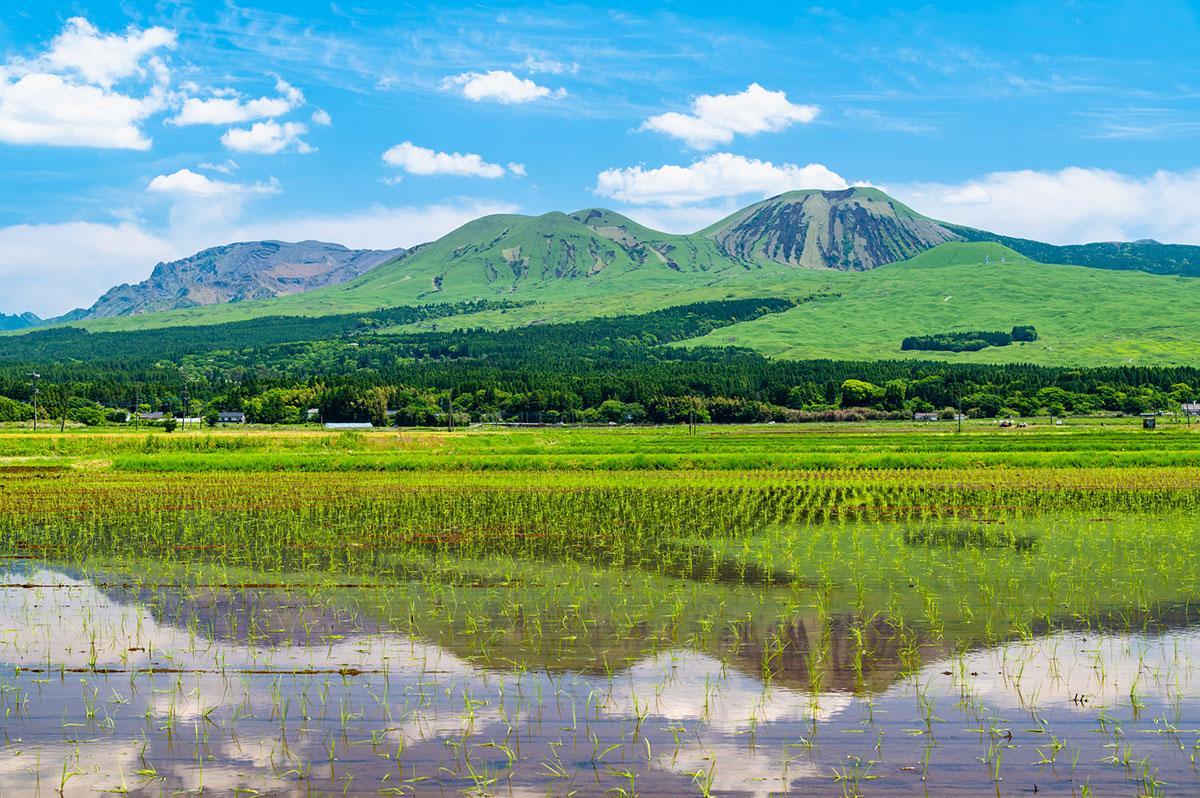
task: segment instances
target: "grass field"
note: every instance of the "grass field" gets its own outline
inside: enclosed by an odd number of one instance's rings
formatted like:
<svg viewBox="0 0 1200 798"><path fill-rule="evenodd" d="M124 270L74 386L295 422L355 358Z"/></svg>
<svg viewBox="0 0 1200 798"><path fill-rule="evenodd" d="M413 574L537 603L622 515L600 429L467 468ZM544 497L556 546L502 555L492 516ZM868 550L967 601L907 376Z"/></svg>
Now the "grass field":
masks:
<svg viewBox="0 0 1200 798"><path fill-rule="evenodd" d="M1058 427L1035 419L1027 429L997 428L995 420L970 420L959 434L954 423L879 422L864 424L705 426L694 436L683 427L652 427L515 429L485 426L454 433L416 429L361 432L291 431L277 428L200 430L177 433L81 430L32 434L18 427L0 433L0 462L28 462L146 471L510 471L743 471L809 469L938 469L973 467L1088 468L1104 466L1190 467L1200 463L1200 426L1164 418L1158 431L1143 431L1137 418L1073 419Z"/></svg>

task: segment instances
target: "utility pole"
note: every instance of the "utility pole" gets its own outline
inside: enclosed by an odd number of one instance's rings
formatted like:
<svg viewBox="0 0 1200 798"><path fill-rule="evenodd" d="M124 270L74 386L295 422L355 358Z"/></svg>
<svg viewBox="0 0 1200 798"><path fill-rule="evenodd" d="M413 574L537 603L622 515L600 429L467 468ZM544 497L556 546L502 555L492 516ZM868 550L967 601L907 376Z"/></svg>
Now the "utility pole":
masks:
<svg viewBox="0 0 1200 798"><path fill-rule="evenodd" d="M962 387L961 382L958 384L957 407L956 417L957 423L957 431L961 434L962 424Z"/></svg>
<svg viewBox="0 0 1200 798"><path fill-rule="evenodd" d="M135 422L135 431L140 430L140 383L135 383L135 401L133 409L133 413Z"/></svg>
<svg viewBox="0 0 1200 798"><path fill-rule="evenodd" d="M70 393L65 383L62 392L62 411L60 427L60 433L65 432L65 422L69 406Z"/></svg>
<svg viewBox="0 0 1200 798"><path fill-rule="evenodd" d="M183 429L182 431L186 431L186 427L187 419L190 414L190 404L188 390L186 381L183 387L183 394L182 398L183 400L184 416L182 424Z"/></svg>
<svg viewBox="0 0 1200 798"><path fill-rule="evenodd" d="M452 401L453 399L453 389L452 386L449 390L447 402L447 417L448 415L447 424L448 424L447 428L449 432L453 432L454 428L453 409Z"/></svg>
<svg viewBox="0 0 1200 798"><path fill-rule="evenodd" d="M41 375L36 373L30 373L29 375L32 379L32 388L33 408L34 412L33 417L33 430L37 432L38 410L38 396L39 390L37 386L37 381Z"/></svg>

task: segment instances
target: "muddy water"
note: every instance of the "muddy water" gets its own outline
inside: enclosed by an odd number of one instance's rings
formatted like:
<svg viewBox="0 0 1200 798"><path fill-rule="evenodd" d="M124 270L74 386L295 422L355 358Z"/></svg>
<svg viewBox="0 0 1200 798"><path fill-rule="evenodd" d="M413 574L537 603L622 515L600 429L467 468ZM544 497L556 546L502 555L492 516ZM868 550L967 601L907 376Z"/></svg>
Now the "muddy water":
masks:
<svg viewBox="0 0 1200 798"><path fill-rule="evenodd" d="M870 681L871 690L846 689L852 680L834 679L815 692L802 679L766 678L743 662L686 647L660 648L617 665L580 671L473 662L430 642L378 627L281 587L251 592L258 605L289 609L288 620L243 606L217 617L241 619L250 627L161 612L163 599L187 608L205 588L194 586L131 586L101 574L21 562L0 580L0 701L4 739L0 754L0 795L172 794L183 789L211 794L624 795L963 795L1196 795L1200 788L1194 757L1200 750L1200 633L1186 625L1156 634L1060 633L929 658L915 673Z"/></svg>

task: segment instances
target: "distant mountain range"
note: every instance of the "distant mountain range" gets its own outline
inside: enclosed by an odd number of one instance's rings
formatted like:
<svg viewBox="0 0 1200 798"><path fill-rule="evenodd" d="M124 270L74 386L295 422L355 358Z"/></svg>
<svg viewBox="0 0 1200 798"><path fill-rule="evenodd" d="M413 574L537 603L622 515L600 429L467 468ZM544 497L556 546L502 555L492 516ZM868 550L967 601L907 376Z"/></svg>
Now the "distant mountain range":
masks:
<svg viewBox="0 0 1200 798"><path fill-rule="evenodd" d="M10 331L34 326L38 324L42 321L39 317L32 313L25 313L12 315L0 314L0 331Z"/></svg>
<svg viewBox="0 0 1200 798"><path fill-rule="evenodd" d="M1200 247L1147 241L1060 246L1005 236L928 218L874 188L857 187L840 191L794 190L751 205L694 234L680 235L653 230L611 210L593 208L569 213L491 215L476 219L436 240L407 250L367 251L316 242L248 242L210 249L183 260L157 266L146 282L115 287L90 308L75 311L50 322L75 322L98 331L226 322L275 315L323 316L371 311L383 307L495 299L521 300L520 308L421 323L423 329L479 324L501 327L655 310L691 302L760 296L839 297L844 308L853 296L872 297L868 318L909 322L889 332L870 352L891 348L891 337L940 333L980 319L982 311L957 306L968 285L989 286L986 297L1002 305L993 324L1031 324L1053 331L1036 313L1084 312L1077 299L1101 291L1158 290L1129 280L1101 280L1055 271L1061 291L1072 291L1071 298L1052 296L1044 284L1023 300L1026 307L1007 307L1019 291L1012 279L1035 280L1039 263L1191 277L1200 276ZM769 341L768 351L821 356L814 329L804 328L807 344L758 332L739 339L735 328L722 341L739 345L754 340ZM755 331L810 317L829 302L825 300L756 322ZM927 325L909 317L918 292L942 293ZM1121 327L1136 338L1150 334L1140 317ZM1060 357L1048 335L1044 357ZM1105 330L1088 322L1071 334ZM941 285L935 280L967 281L964 285ZM934 281L932 267L949 264ZM824 331L838 314L823 319Z"/></svg>
<svg viewBox="0 0 1200 798"><path fill-rule="evenodd" d="M300 293L321 287L343 283L402 253L404 249L382 250L351 250L341 245L314 241L291 243L271 240L237 243L207 249L188 258L156 265L149 278L135 285L123 284L110 289L89 308L77 309L50 321L55 323L144 314L160 311L263 299Z"/></svg>

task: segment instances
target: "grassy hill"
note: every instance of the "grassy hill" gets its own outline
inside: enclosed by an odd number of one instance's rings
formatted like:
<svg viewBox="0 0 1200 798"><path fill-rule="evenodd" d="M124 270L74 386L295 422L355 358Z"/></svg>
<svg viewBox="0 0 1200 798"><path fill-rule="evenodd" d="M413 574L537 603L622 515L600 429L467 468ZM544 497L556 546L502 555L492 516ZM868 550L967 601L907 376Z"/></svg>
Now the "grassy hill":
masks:
<svg viewBox="0 0 1200 798"><path fill-rule="evenodd" d="M1195 361L1195 331L1200 323L1200 281L1189 278L1038 263L995 243L947 243L913 258L859 274L826 274L827 282L839 296L824 296L783 313L724 328L682 346L741 346L781 358L907 359L983 363L1026 362L1048 365L1188 364ZM968 353L901 351L900 342L905 336L969 330L1007 330L1018 324L1036 326L1040 340Z"/></svg>
<svg viewBox="0 0 1200 798"><path fill-rule="evenodd" d="M822 279L812 272L867 269L910 256L956 237L943 227L873 189L858 188L841 191L793 191L761 201L696 234L678 235L654 231L608 209L586 209L569 215L555 212L539 216L493 215L474 220L431 243L416 247L345 283L289 296L82 322L90 330L120 330L239 321L269 315L336 315L410 304L498 299L531 300L547 305L548 318L567 319L607 312L651 311L668 305L799 290Z"/></svg>
<svg viewBox="0 0 1200 798"><path fill-rule="evenodd" d="M447 316L444 311L398 314L388 333L426 332L468 328L498 329L649 312L693 303L768 297L799 301L795 309L727 327L683 345L745 347L778 358L913 359L981 363L1026 362L1048 365L1184 364L1192 362L1192 332L1200 326L1200 280L1173 274L1151 274L1143 261L1162 255L1162 270L1189 270L1193 248L1164 245L1090 245L1077 251L1011 239L1024 247L1077 258L1104 255L1104 268L1040 263L1029 254L994 241L945 240L969 231L930 220L876 190L858 188L840 192L796 191L761 201L691 236L661 233L604 208L540 215L492 215L472 221L436 241L408 250L346 283L290 296L80 322L91 331L115 331L242 322L269 316L346 317L386 308L491 302L491 309ZM966 353L900 350L904 337L977 330L1009 330L1015 325L1035 325L1040 340ZM1133 259L1129 268L1116 269L1113 252Z"/></svg>

